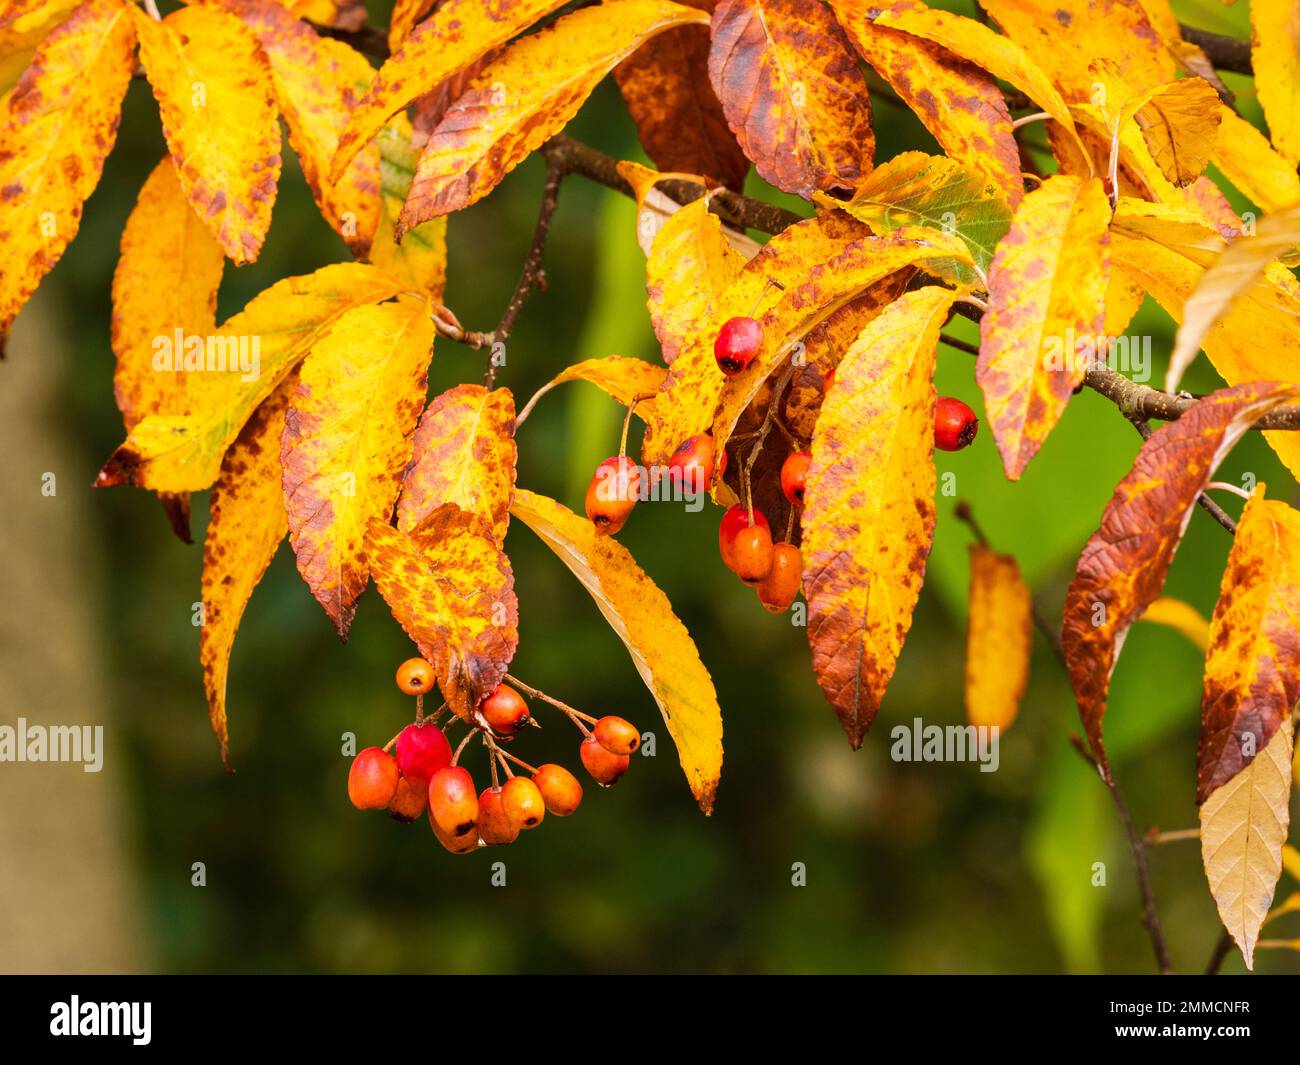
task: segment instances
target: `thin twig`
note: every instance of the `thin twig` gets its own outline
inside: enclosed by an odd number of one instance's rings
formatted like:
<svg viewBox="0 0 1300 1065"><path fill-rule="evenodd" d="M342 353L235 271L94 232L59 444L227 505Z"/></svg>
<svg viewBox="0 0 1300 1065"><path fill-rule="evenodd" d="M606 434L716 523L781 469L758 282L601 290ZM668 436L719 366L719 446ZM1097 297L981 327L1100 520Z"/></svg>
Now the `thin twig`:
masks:
<svg viewBox="0 0 1300 1065"><path fill-rule="evenodd" d="M1208 976L1216 975L1233 946L1233 940L1230 933L1224 928L1217 940L1204 972Z"/></svg>

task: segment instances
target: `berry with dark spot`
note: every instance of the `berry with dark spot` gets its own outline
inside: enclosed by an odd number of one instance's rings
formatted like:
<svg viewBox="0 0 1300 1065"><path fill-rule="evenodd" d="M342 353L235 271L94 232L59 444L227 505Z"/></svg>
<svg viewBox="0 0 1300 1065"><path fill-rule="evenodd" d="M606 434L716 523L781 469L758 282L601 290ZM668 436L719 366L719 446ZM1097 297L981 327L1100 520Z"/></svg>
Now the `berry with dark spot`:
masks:
<svg viewBox="0 0 1300 1065"><path fill-rule="evenodd" d="M640 733L633 724L618 716L606 716L597 721L592 732L598 743L607 750L616 755L630 755L639 748L641 740Z"/></svg>
<svg viewBox="0 0 1300 1065"><path fill-rule="evenodd" d="M762 342L763 332L761 324L752 317L738 316L730 319L722 326L716 338L714 347L715 359L721 371L728 376L735 376L748 367L757 355Z"/></svg>
<svg viewBox="0 0 1300 1065"><path fill-rule="evenodd" d="M954 397L945 396L938 399L935 411L935 447L945 451L958 451L970 445L976 437L979 424L974 412L967 404Z"/></svg>
<svg viewBox="0 0 1300 1065"><path fill-rule="evenodd" d="M603 747L593 735L589 735L583 741L580 747L580 756L582 763L596 782L605 787L611 786L619 780L629 766L630 760L627 755L617 755Z"/></svg>
<svg viewBox="0 0 1300 1065"><path fill-rule="evenodd" d="M807 451L798 451L789 455L783 464L780 475L781 488L788 501L794 504L803 505L807 475L811 460L811 454Z"/></svg>

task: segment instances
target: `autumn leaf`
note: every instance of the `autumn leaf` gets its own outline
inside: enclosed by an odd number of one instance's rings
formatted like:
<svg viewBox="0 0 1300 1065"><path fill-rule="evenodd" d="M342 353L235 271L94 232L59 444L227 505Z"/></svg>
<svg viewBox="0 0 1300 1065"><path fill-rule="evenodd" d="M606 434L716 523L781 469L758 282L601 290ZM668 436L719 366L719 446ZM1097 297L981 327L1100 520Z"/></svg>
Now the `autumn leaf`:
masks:
<svg viewBox="0 0 1300 1065"><path fill-rule="evenodd" d="M372 140L394 115L456 73L503 44L564 3L559 0L444 0L433 14L414 28L401 47L383 64L342 132L332 168L332 177L337 181L359 150Z"/></svg>
<svg viewBox="0 0 1300 1065"><path fill-rule="evenodd" d="M688 783L703 812L711 814L722 767L722 719L713 684L688 632L674 613L665 595L638 566L626 548L611 537L598 535L591 522L544 496L519 489L511 512L542 539L588 590L610 626L627 647L637 669L659 707L676 747Z"/></svg>
<svg viewBox="0 0 1300 1065"><path fill-rule="evenodd" d="M1220 104L1220 131L1212 161L1226 179L1265 212L1280 211L1300 201L1300 180L1295 167L1271 147L1268 141L1256 128L1225 105Z"/></svg>
<svg viewBox="0 0 1300 1065"><path fill-rule="evenodd" d="M352 308L390 298L402 290L403 283L361 263L329 265L311 274L288 278L266 289L223 325L198 354L205 372L190 378L190 410L182 415L149 415L131 429L127 440L108 458L95 483L98 488L129 484L164 492L195 491L210 486L218 474L222 457L250 415L342 315ZM239 365L242 350L249 366Z"/></svg>
<svg viewBox="0 0 1300 1065"><path fill-rule="evenodd" d="M462 510L482 517L497 544L503 543L509 520L509 510L515 483L517 450L514 438L515 410L512 393L506 389L488 390L478 384L460 384L436 396L425 409L415 433L413 455L405 471L397 511L397 528L410 533L431 513L446 503L454 503Z"/></svg>
<svg viewBox="0 0 1300 1065"><path fill-rule="evenodd" d="M1156 430L1142 446L1128 475L1119 483L1103 515L1100 527L1084 547L1067 594L1063 617L1062 644L1074 692L1086 734L1105 774L1110 774L1101 734L1111 673L1130 626L1159 594L1199 494L1205 489L1222 459L1253 422L1271 409L1300 398L1300 387L1273 383L1252 383L1218 391L1192 405L1179 419Z"/></svg>
<svg viewBox="0 0 1300 1065"><path fill-rule="evenodd" d="M1240 948L1248 970L1252 969L1257 938L1281 875L1281 853L1289 825L1290 769L1294 729L1290 717L1283 720L1270 740L1245 769L1209 796L1200 809L1201 846L1204 869L1222 922Z"/></svg>
<svg viewBox="0 0 1300 1065"><path fill-rule="evenodd" d="M1030 593L1013 558L974 543L971 547L971 575L966 653L965 694L968 721L975 726L992 726L1005 730L1014 722L1027 683L1032 645L1033 608Z"/></svg>
<svg viewBox="0 0 1300 1065"><path fill-rule="evenodd" d="M869 14L876 9L873 0L832 0L831 7L855 49L906 103L943 148L955 160L985 180L993 182L1010 207L1018 204L1023 192L1019 152L1007 103L994 79L978 67L926 39L889 29L871 21Z"/></svg>
<svg viewBox="0 0 1300 1065"><path fill-rule="evenodd" d="M253 413L226 454L210 500L210 515L204 546L201 592L203 619L199 637L200 655L211 723L221 749L223 763L230 769L227 714L227 677L232 646L247 604L288 530L281 479L280 442L286 411L297 380L291 376Z"/></svg>
<svg viewBox="0 0 1300 1065"><path fill-rule="evenodd" d="M446 218L436 218L407 231L399 245L395 240L395 227L418 164L419 150L413 146L411 123L403 114L393 118L378 135L382 194L377 232L369 250L371 263L393 276L407 281L415 290L425 292L436 302L441 302L445 288L447 271Z"/></svg>
<svg viewBox="0 0 1300 1065"><path fill-rule="evenodd" d="M280 138L271 68L255 37L236 17L216 8L197 6L178 9L160 22L133 7L140 44L140 59L160 110L164 135L186 196L231 259L239 265L256 260L269 227L281 164Z"/></svg>
<svg viewBox="0 0 1300 1065"><path fill-rule="evenodd" d="M341 131L374 73L364 56L340 41L323 38L272 0L221 0L222 6L242 19L257 39L270 64L276 100L288 128L289 138L322 215L356 253L364 254L374 236L379 214L380 161L377 147L369 146L354 159L338 182L331 180L329 170Z"/></svg>
<svg viewBox="0 0 1300 1065"><path fill-rule="evenodd" d="M708 74L732 131L761 176L780 189L807 198L816 190L851 187L870 170L875 147L867 85L839 25L825 5L797 0L720 0L713 14Z"/></svg>
<svg viewBox="0 0 1300 1065"><path fill-rule="evenodd" d="M416 25L436 6L437 0L395 0L389 22L389 31L387 37L390 52L395 52L400 48Z"/></svg>
<svg viewBox="0 0 1300 1065"><path fill-rule="evenodd" d="M313 345L300 370L299 381L287 413L281 451L285 503L291 540L300 573L342 637L346 638L357 600L368 581L369 565L364 549L367 525L373 520L388 522L400 490L402 476L412 452L412 439L425 395L434 331L427 302L407 297L399 301L355 308L343 315L324 338Z"/></svg>
<svg viewBox="0 0 1300 1065"><path fill-rule="evenodd" d="M1140 622L1159 624L1178 632L1194 644L1204 653L1209 648L1209 621L1187 602L1175 598L1162 596L1154 600L1139 618Z"/></svg>
<svg viewBox="0 0 1300 1065"><path fill-rule="evenodd" d="M936 477L932 458L935 392L932 380L939 332L951 308L955 293L933 285L904 294L870 322L843 357L816 424L802 518L803 585L808 607L808 631L814 674L853 746L857 749L875 717L895 667L921 587L934 531Z"/></svg>
<svg viewBox="0 0 1300 1065"><path fill-rule="evenodd" d="M639 133L641 144L659 169L705 174L733 189L741 190L750 165L731 132L708 76L709 32L706 26L683 26L658 35L615 68L615 78ZM683 0L688 6L712 13L715 0Z"/></svg>
<svg viewBox="0 0 1300 1065"><path fill-rule="evenodd" d="M566 124L606 74L649 39L674 27L708 22L707 13L663 0L608 0L596 6L577 10L539 32L513 43L470 84L429 137L397 226L399 240L406 229L470 205L486 195L520 162Z"/></svg>
<svg viewBox="0 0 1300 1065"><path fill-rule="evenodd" d="M975 375L984 397L987 414L1008 478L1017 480L1063 413L1076 387L1083 381L1092 357L1105 361L1110 351L1095 349L1105 345L1106 303L1110 268L1108 228L1110 208L1100 180L1055 175L1023 199L989 269L988 308L980 323L980 350Z"/></svg>
<svg viewBox="0 0 1300 1065"><path fill-rule="evenodd" d="M518 606L510 563L481 519L449 503L435 510L409 534L378 520L368 522L364 550L370 562L376 586L399 624L434 668L441 692L453 711L466 720L478 703L501 683L518 645Z"/></svg>
<svg viewBox="0 0 1300 1065"><path fill-rule="evenodd" d="M606 357L590 359L568 366L534 394L520 413L519 420L525 420L542 397L558 385L574 381L586 381L595 385L622 405L628 406L637 401L636 412L650 425L654 424L650 412L659 406L655 395L663 385L666 375L664 369L642 359L612 355Z"/></svg>
<svg viewBox="0 0 1300 1065"><path fill-rule="evenodd" d="M121 103L134 70L135 33L129 7L118 0L87 0L40 43L31 62L7 100L0 127L0 241L6 250L0 265L0 348L16 316L79 230L83 204L97 184L116 137Z"/></svg>
<svg viewBox="0 0 1300 1065"><path fill-rule="evenodd" d="M1251 57L1257 95L1270 131L1272 143L1293 168L1300 162L1300 13L1294 0L1252 0L1249 10L1251 25Z"/></svg>

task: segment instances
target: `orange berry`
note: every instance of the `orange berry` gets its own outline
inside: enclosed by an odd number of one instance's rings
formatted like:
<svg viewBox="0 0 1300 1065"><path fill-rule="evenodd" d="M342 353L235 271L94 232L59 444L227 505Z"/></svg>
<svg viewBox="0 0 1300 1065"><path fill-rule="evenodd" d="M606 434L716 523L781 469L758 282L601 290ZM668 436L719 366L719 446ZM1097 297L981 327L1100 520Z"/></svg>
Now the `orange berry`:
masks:
<svg viewBox="0 0 1300 1065"><path fill-rule="evenodd" d="M425 810L427 802L427 788L420 781L401 776L395 792L388 806L393 819L408 823L417 819Z"/></svg>
<svg viewBox="0 0 1300 1065"><path fill-rule="evenodd" d="M427 792L430 820L448 837L460 837L473 831L478 820L479 808L478 798L472 778L468 771L459 766L450 766L437 771L429 782Z"/></svg>
<svg viewBox="0 0 1300 1065"><path fill-rule="evenodd" d="M719 527L719 548L722 559L729 569L735 570L734 544L737 534L751 525L749 509L742 504L732 505L725 513ZM753 524L769 529L769 522L760 510L754 509L753 514Z"/></svg>
<svg viewBox="0 0 1300 1065"><path fill-rule="evenodd" d="M715 443L712 433L702 433L691 437L681 443L669 459L669 478L671 486L688 497L696 497L708 490L714 473Z"/></svg>
<svg viewBox="0 0 1300 1065"><path fill-rule="evenodd" d="M500 787L489 787L482 792L479 798L479 812L478 821L479 837L488 845L506 845L514 842L520 833L520 824L506 811L504 803L504 789Z"/></svg>
<svg viewBox="0 0 1300 1065"><path fill-rule="evenodd" d="M626 720L617 716L607 716L600 719L594 727L593 733L597 742L608 751L616 755L630 755L639 748L641 740L640 734L636 727Z"/></svg>
<svg viewBox="0 0 1300 1065"><path fill-rule="evenodd" d="M754 525L737 533L733 546L734 570L741 579L750 584L756 584L766 577L772 566L773 546L770 530L760 525Z"/></svg>
<svg viewBox="0 0 1300 1065"><path fill-rule="evenodd" d="M549 763L540 766L532 778L542 796L547 811L553 815L562 817L571 815L579 808L583 794L581 785L577 778L565 768L556 764Z"/></svg>
<svg viewBox="0 0 1300 1065"><path fill-rule="evenodd" d="M780 475L781 487L786 499L793 504L803 504L807 473L812 459L809 451L798 451L789 455L783 464Z"/></svg>
<svg viewBox="0 0 1300 1065"><path fill-rule="evenodd" d="M630 765L630 758L626 755L618 755L608 750L597 741L594 735L589 735L583 741L580 747L580 757L584 766L596 782L607 787L617 782Z"/></svg>
<svg viewBox="0 0 1300 1065"><path fill-rule="evenodd" d="M396 671L396 682L399 690L408 695L418 695L429 691L434 687L435 677L433 668L424 658L412 658L403 662Z"/></svg>
<svg viewBox="0 0 1300 1065"><path fill-rule="evenodd" d="M446 850L458 854L470 853L479 848L479 837L476 831L470 831L458 836L449 835L444 832L433 819L430 812L430 823L434 836Z"/></svg>
<svg viewBox="0 0 1300 1065"><path fill-rule="evenodd" d="M586 513L599 534L613 534L621 530L639 497L641 469L633 460L626 456L616 456L603 461L598 467L587 490L585 502Z"/></svg>
<svg viewBox="0 0 1300 1065"><path fill-rule="evenodd" d="M783 613L792 604L800 589L801 579L801 555L798 548L788 543L780 543L773 547L772 565L767 575L757 586L758 595L764 607L771 613Z"/></svg>
<svg viewBox="0 0 1300 1065"><path fill-rule="evenodd" d="M502 804L507 814L521 829L533 829L541 823L545 815L546 810L543 796L534 782L529 777L515 776L508 780L502 789Z"/></svg>
<svg viewBox="0 0 1300 1065"><path fill-rule="evenodd" d="M355 807L362 810L387 808L397 789L400 776L396 761L380 747L369 747L358 753L351 764L348 779L348 795Z"/></svg>
<svg viewBox="0 0 1300 1065"><path fill-rule="evenodd" d="M481 701L479 709L490 726L497 732L503 735L511 735L528 725L530 719L529 711L525 701L515 690L503 684Z"/></svg>

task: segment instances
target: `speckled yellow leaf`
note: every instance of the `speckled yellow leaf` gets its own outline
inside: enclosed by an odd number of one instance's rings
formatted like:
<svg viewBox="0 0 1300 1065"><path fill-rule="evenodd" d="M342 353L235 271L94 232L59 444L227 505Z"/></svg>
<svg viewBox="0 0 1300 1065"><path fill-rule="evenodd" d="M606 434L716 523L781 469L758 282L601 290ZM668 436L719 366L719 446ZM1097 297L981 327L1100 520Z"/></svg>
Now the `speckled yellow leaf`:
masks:
<svg viewBox="0 0 1300 1065"><path fill-rule="evenodd" d="M871 169L874 149L870 101L866 82L841 28L826 6L801 0L720 0L713 13L707 72L731 130L761 176L780 189L809 199L814 191L851 187Z"/></svg>
<svg viewBox="0 0 1300 1065"><path fill-rule="evenodd" d="M1030 594L1013 557L995 552L979 544L972 544L970 551L971 571L965 673L965 697L968 720L971 725L1009 728L1016 718L1028 678L1032 645L1033 608Z"/></svg>
<svg viewBox="0 0 1300 1065"><path fill-rule="evenodd" d="M390 52L396 52L403 44L413 29L436 5L436 0L396 0L389 19L388 42Z"/></svg>
<svg viewBox="0 0 1300 1065"><path fill-rule="evenodd" d="M373 520L389 521L412 450L412 439L426 392L434 333L428 302L406 297L397 302L358 307L344 314L325 337L313 345L300 370L298 384L287 412L281 452L285 501L291 540L301 575L342 636L346 638L357 600L366 585L370 568L364 549L367 525Z"/></svg>
<svg viewBox="0 0 1300 1065"><path fill-rule="evenodd" d="M1056 424L1094 357L1105 361L1105 307L1110 271L1108 225L1111 211L1101 181L1056 174L1024 198L1012 221L1010 231L1000 244L989 271L988 308L980 323L980 350L975 375L984 397L988 419L1008 477L1017 480Z"/></svg>
<svg viewBox="0 0 1300 1065"><path fill-rule="evenodd" d="M6 93L13 88L20 76L30 63L38 44L78 6L79 0L10 0L0 12L0 94Z"/></svg>
<svg viewBox="0 0 1300 1065"><path fill-rule="evenodd" d="M703 812L711 813L722 767L722 719L711 677L701 661L692 639L661 590L639 567L626 548L611 537L598 535L591 522L545 496L518 490L511 513L537 534L585 586L609 624L629 650L638 671L658 705L675 744L688 783Z"/></svg>
<svg viewBox="0 0 1300 1065"><path fill-rule="evenodd" d="M414 28L401 47L382 65L341 136L331 171L336 179L361 147L373 139L394 115L456 73L503 44L564 3L559 0L444 0L434 13Z"/></svg>
<svg viewBox="0 0 1300 1065"><path fill-rule="evenodd" d="M461 384L436 396L425 409L415 434L412 459L404 473L396 520L401 531L410 532L434 510L449 502L468 512L480 515L498 544L504 540L515 483L517 450L514 438L515 410L513 397L509 389L488 390L477 384Z"/></svg>
<svg viewBox="0 0 1300 1065"><path fill-rule="evenodd" d="M116 137L121 102L132 76L135 35L129 6L117 0L88 0L43 40L0 114L0 246L0 347L15 317L78 231L84 202L95 187Z"/></svg>
<svg viewBox="0 0 1300 1065"><path fill-rule="evenodd" d="M406 116L398 114L387 124L375 140L379 151L382 195L377 231L369 253L371 262L392 275L407 281L415 290L426 292L436 302L442 302L447 273L446 219L440 217L417 226L405 233L399 245L395 238L395 226L413 178L420 153L412 144L412 127Z"/></svg>
<svg viewBox="0 0 1300 1065"><path fill-rule="evenodd" d="M1300 4L1295 0L1252 0L1249 9L1252 31L1251 57L1257 95L1267 121L1272 143L1293 168L1300 160Z"/></svg>
<svg viewBox="0 0 1300 1065"><path fill-rule="evenodd" d="M201 596L203 611L199 648L211 723L220 745L223 760L229 768L227 709L227 677L232 646L247 603L288 531L281 480L280 441L289 400L297 381L291 376L253 413L225 457L210 498L210 516L204 544Z"/></svg>
<svg viewBox="0 0 1300 1065"><path fill-rule="evenodd" d="M802 520L803 585L808 607L808 633L814 673L852 745L858 747L875 717L893 672L919 595L934 532L936 475L933 462L934 370L937 340L956 294L933 285L907 293L884 309L861 333L840 363L816 424Z"/></svg>
<svg viewBox="0 0 1300 1065"><path fill-rule="evenodd" d="M403 283L363 263L329 265L311 274L282 280L259 294L242 311L225 322L203 354L204 373L190 377L190 411L183 415L149 415L131 429L128 438L105 463L95 483L99 487L127 484L173 493L198 490L210 486L218 474L223 456L249 416L342 314L355 307L386 299L403 290Z"/></svg>
<svg viewBox="0 0 1300 1065"><path fill-rule="evenodd" d="M480 700L500 684L518 645L518 606L510 563L480 518L449 503L434 511L409 534L378 520L371 520L366 530L365 546L378 590L399 624L434 668L442 694L454 712L467 719Z"/></svg>
<svg viewBox="0 0 1300 1065"><path fill-rule="evenodd" d="M657 395L666 380L666 371L661 367L642 359L613 355L585 360L567 367L534 394L520 413L521 420L529 415L541 397L560 384L576 381L585 381L595 385L626 407L636 401L636 412L652 431L656 427L655 411L660 405Z"/></svg>
<svg viewBox="0 0 1300 1065"><path fill-rule="evenodd" d="M419 223L466 207L489 193L512 169L569 121L601 80L622 60L655 35L678 26L707 23L707 13L663 0L608 0L601 4L573 12L543 30L513 43L488 65L451 106L427 141L397 227L398 235Z"/></svg>
<svg viewBox="0 0 1300 1065"><path fill-rule="evenodd" d="M153 414L185 415L188 408L187 372L168 356L176 350L177 330L183 336L207 337L215 331L216 299L225 261L223 251L192 209L182 191L173 165L165 157L146 180L123 232L120 255L113 279L111 341L116 360L114 383L116 400L128 432L145 416Z"/></svg>
<svg viewBox="0 0 1300 1065"><path fill-rule="evenodd" d="M1202 861L1221 921L1240 949L1248 969L1253 969L1254 948L1281 874L1281 852L1289 825L1290 767L1293 740L1291 719L1287 717L1250 763L1204 802L1200 809Z"/></svg>
<svg viewBox="0 0 1300 1065"><path fill-rule="evenodd" d="M221 5L239 17L255 35L270 64L276 100L288 128L289 138L322 215L356 253L364 253L375 233L380 207L379 151L370 144L354 159L339 181L331 180L329 170L341 131L374 73L364 56L343 42L323 37L272 0L221 0Z"/></svg>
<svg viewBox="0 0 1300 1065"><path fill-rule="evenodd" d="M1300 180L1295 167L1282 158L1269 144L1267 139L1256 128L1225 105L1221 105L1221 126L1212 162L1233 185L1265 212L1279 211L1300 201Z"/></svg>
<svg viewBox="0 0 1300 1065"><path fill-rule="evenodd" d="M1152 602L1138 620L1142 622L1160 624L1179 632L1204 652L1209 647L1209 621L1187 602L1171 597L1160 597Z"/></svg>

